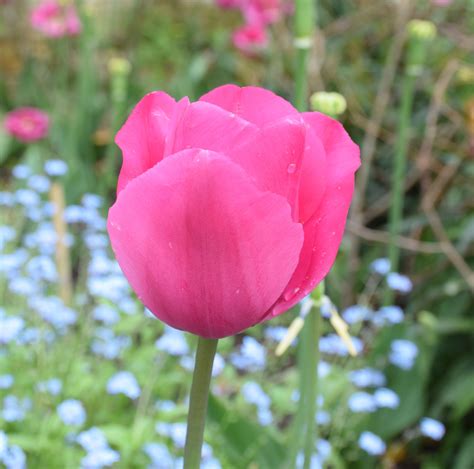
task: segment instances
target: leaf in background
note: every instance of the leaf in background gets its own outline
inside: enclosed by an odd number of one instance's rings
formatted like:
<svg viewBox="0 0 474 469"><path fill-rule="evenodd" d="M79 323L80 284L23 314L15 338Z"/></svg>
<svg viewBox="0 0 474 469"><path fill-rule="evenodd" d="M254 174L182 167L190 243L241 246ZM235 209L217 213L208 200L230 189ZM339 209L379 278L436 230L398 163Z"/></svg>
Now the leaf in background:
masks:
<svg viewBox="0 0 474 469"><path fill-rule="evenodd" d="M211 396L209 402L209 420L219 428L217 434L222 437L222 447L232 467L246 468L253 462L253 467L262 469L271 468L277 468L281 466L285 459L285 448L273 433L269 427L261 427L234 411L229 410L226 405L216 397Z"/></svg>

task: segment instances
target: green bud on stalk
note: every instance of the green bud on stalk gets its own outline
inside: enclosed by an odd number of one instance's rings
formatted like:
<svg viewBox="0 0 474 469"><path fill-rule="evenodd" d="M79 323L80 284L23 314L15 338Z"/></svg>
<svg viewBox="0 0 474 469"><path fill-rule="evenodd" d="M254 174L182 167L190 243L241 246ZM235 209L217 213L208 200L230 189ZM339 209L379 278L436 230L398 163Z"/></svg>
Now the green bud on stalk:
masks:
<svg viewBox="0 0 474 469"><path fill-rule="evenodd" d="M130 62L126 59L118 57L114 57L109 60L107 65L108 69L111 79L111 92L112 98L114 102L119 103L125 100L127 93L128 77L131 70L131 66Z"/></svg>
<svg viewBox="0 0 474 469"><path fill-rule="evenodd" d="M413 76L418 76L422 73L423 67L425 63L427 51L427 46L437 35L436 27L433 22L422 20L413 20L408 23L407 29L409 45L408 43L406 74Z"/></svg>
<svg viewBox="0 0 474 469"><path fill-rule="evenodd" d="M315 92L310 98L310 105L312 110L315 111L321 112L331 117L336 118L344 113L347 107L347 102L344 96L339 93L335 92Z"/></svg>

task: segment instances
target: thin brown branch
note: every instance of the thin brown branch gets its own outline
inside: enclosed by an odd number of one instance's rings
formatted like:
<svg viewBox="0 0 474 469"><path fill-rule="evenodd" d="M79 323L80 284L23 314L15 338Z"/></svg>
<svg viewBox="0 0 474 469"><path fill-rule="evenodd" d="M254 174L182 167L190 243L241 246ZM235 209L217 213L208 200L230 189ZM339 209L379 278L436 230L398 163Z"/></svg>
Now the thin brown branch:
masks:
<svg viewBox="0 0 474 469"><path fill-rule="evenodd" d="M428 254L437 254L445 252L442 243L430 242L423 242L416 239L402 236L397 236L394 241L401 249ZM354 221L348 221L347 227L349 232L358 237L368 241L377 242L385 244L389 244L391 240L390 234L388 232L371 229L361 225L356 224Z"/></svg>

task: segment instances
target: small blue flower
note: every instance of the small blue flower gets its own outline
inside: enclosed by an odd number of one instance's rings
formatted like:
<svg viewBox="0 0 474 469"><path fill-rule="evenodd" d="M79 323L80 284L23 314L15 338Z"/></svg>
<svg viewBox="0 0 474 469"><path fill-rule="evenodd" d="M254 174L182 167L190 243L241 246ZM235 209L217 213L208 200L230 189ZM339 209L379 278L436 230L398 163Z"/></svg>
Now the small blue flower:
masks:
<svg viewBox="0 0 474 469"><path fill-rule="evenodd" d="M0 430L0 461L2 461L4 456L5 455L8 448L8 438L6 434L3 430Z"/></svg>
<svg viewBox="0 0 474 469"><path fill-rule="evenodd" d="M76 323L77 319L77 313L65 305L60 298L53 296L48 297L34 297L30 299L29 306L33 309L47 322L56 328L61 333L66 332L68 327Z"/></svg>
<svg viewBox="0 0 474 469"><path fill-rule="evenodd" d="M39 205L40 201L40 198L37 193L29 189L18 189L15 193L15 197L17 202L25 207L30 207Z"/></svg>
<svg viewBox="0 0 474 469"><path fill-rule="evenodd" d="M143 448L144 451L150 459L152 464L150 468L157 469L167 469L173 467L174 459L166 445L162 443L153 443L146 443Z"/></svg>
<svg viewBox="0 0 474 469"><path fill-rule="evenodd" d="M24 452L18 445L14 445L7 447L2 457L0 457L0 461L5 465L6 469L26 469L26 456Z"/></svg>
<svg viewBox="0 0 474 469"><path fill-rule="evenodd" d="M316 414L316 421L318 425L326 425L330 423L331 419L330 414L326 411L322 410L318 410Z"/></svg>
<svg viewBox="0 0 474 469"><path fill-rule="evenodd" d="M14 194L4 191L0 191L0 205L6 206L9 207L13 206L15 202L15 199Z"/></svg>
<svg viewBox="0 0 474 469"><path fill-rule="evenodd" d="M49 190L51 185L50 181L46 176L42 175L32 175L29 179L27 185L32 189L40 193L44 193L48 191Z"/></svg>
<svg viewBox="0 0 474 469"><path fill-rule="evenodd" d="M388 287L394 290L398 291L402 293L409 293L412 289L413 286L411 280L405 276L395 272L388 273L387 280Z"/></svg>
<svg viewBox="0 0 474 469"><path fill-rule="evenodd" d="M377 406L374 398L371 394L361 391L359 391L354 393L349 397L348 402L348 406L351 411L356 413L367 412L374 412L377 408Z"/></svg>
<svg viewBox="0 0 474 469"><path fill-rule="evenodd" d="M100 233L89 233L84 236L84 241L87 247L91 250L105 249L108 247L109 243L108 237L104 234Z"/></svg>
<svg viewBox="0 0 474 469"><path fill-rule="evenodd" d="M331 365L325 361L321 360L320 360L318 364L318 376L321 378L323 378L327 376L331 371Z"/></svg>
<svg viewBox="0 0 474 469"><path fill-rule="evenodd" d="M372 271L382 276L383 276L387 275L390 271L391 265L389 259L385 258L378 258L371 263L370 267Z"/></svg>
<svg viewBox="0 0 474 469"><path fill-rule="evenodd" d="M19 276L10 280L9 285L9 290L13 293L20 296L24 296L28 297L33 295L39 293L39 285L32 279L28 277L19 277Z"/></svg>
<svg viewBox="0 0 474 469"><path fill-rule="evenodd" d="M231 355L231 361L233 365L242 370L255 371L263 369L266 363L266 349L255 339L249 336L244 336L239 352L235 353Z"/></svg>
<svg viewBox="0 0 474 469"><path fill-rule="evenodd" d="M394 340L391 344L391 349L389 357L389 361L393 364L405 370L408 370L412 368L415 362L416 358L418 354L418 350L417 346L412 342L407 340L400 339Z"/></svg>
<svg viewBox="0 0 474 469"><path fill-rule="evenodd" d="M386 450L386 445L382 439L378 436L373 433L368 431L364 431L360 436L358 442L360 448L369 454L374 456L378 455L382 455Z"/></svg>
<svg viewBox="0 0 474 469"><path fill-rule="evenodd" d="M13 395L9 395L4 398L2 415L4 420L8 422L22 421L25 417L26 412L31 408L31 400L27 398L23 399L22 400Z"/></svg>
<svg viewBox="0 0 474 469"><path fill-rule="evenodd" d="M402 322L404 318L404 314L402 309L398 306L387 306L383 307L376 312L373 318L373 323L380 326L387 324L397 324Z"/></svg>
<svg viewBox="0 0 474 469"><path fill-rule="evenodd" d="M259 422L262 426L266 426L271 424L273 421L273 417L272 413L270 409L265 407L259 407L257 410L257 417Z"/></svg>
<svg viewBox="0 0 474 469"><path fill-rule="evenodd" d="M159 401L155 403L155 408L160 411L165 412L169 412L175 409L176 407L176 403L172 401L168 400L163 400L165 401Z"/></svg>
<svg viewBox="0 0 474 469"><path fill-rule="evenodd" d="M17 339L20 333L24 327L24 320L16 316L9 316L1 317L0 315L0 344L7 344Z"/></svg>
<svg viewBox="0 0 474 469"><path fill-rule="evenodd" d="M212 373L212 377L215 377L220 375L224 369L225 365L225 361L221 355L217 353L215 356L213 364Z"/></svg>
<svg viewBox="0 0 474 469"><path fill-rule="evenodd" d="M389 408L394 409L399 406L400 400L397 394L393 390L386 388L380 388L375 391L374 395L374 399L377 407L382 408Z"/></svg>
<svg viewBox="0 0 474 469"><path fill-rule="evenodd" d="M131 399L135 399L139 397L141 393L140 387L135 377L131 372L126 371L122 371L117 373L108 380L107 387L107 392L110 394L123 394Z"/></svg>
<svg viewBox="0 0 474 469"><path fill-rule="evenodd" d="M103 204L103 198L100 196L95 194L87 193L83 195L82 200L82 205L87 208L94 209L99 209Z"/></svg>
<svg viewBox="0 0 474 469"><path fill-rule="evenodd" d="M186 433L187 424L183 422L171 423L165 423L161 422L156 425L155 429L158 434L171 438L176 447L180 448L184 448Z"/></svg>
<svg viewBox="0 0 474 469"><path fill-rule="evenodd" d="M56 378L52 378L46 381L40 382L39 382L36 387L39 392L46 392L54 396L58 395L61 392L62 388L62 383L60 379Z"/></svg>
<svg viewBox="0 0 474 469"><path fill-rule="evenodd" d="M385 385L386 381L384 374L381 371L368 367L357 370L354 370L349 373L349 378L354 385L358 387L374 387L381 386Z"/></svg>
<svg viewBox="0 0 474 469"><path fill-rule="evenodd" d="M83 449L89 453L94 452L103 448L108 448L108 442L103 432L99 428L95 427L91 427L91 428L78 434L76 441Z"/></svg>
<svg viewBox="0 0 474 469"><path fill-rule="evenodd" d="M124 349L130 346L131 341L129 337L123 336L115 336L112 330L105 328L96 328L96 337L93 341L91 347L92 351L96 354L110 360L117 358Z"/></svg>
<svg viewBox="0 0 474 469"><path fill-rule="evenodd" d="M26 267L29 275L33 280L38 281L44 280L50 282L57 282L58 276L55 262L48 256L42 255L34 257L28 262Z"/></svg>
<svg viewBox="0 0 474 469"><path fill-rule="evenodd" d="M68 168L67 164L63 161L58 159L53 159L46 161L44 165L44 172L50 176L61 176L67 173Z"/></svg>
<svg viewBox="0 0 474 469"><path fill-rule="evenodd" d="M265 329L264 335L267 340L270 340L275 342L279 342L286 336L288 329L288 328L281 326L270 326Z"/></svg>
<svg viewBox="0 0 474 469"><path fill-rule="evenodd" d="M120 316L118 312L112 307L105 304L102 304L95 307L92 312L94 319L98 321L102 322L106 325L110 326L116 324L120 320Z"/></svg>
<svg viewBox="0 0 474 469"><path fill-rule="evenodd" d="M340 337L336 334L327 334L329 335L320 338L319 347L321 352L333 355L344 356L348 356L348 350L346 345ZM355 337L351 337L351 340L357 353L361 352L363 348L363 343L359 338Z"/></svg>
<svg viewBox="0 0 474 469"><path fill-rule="evenodd" d="M165 325L165 332L155 343L156 348L173 356L181 356L189 354L189 346L186 340L186 338L183 332L175 329Z"/></svg>
<svg viewBox="0 0 474 469"><path fill-rule="evenodd" d="M0 228L0 251L4 250L7 243L15 239L16 234L16 230L12 227L7 225L1 225Z"/></svg>
<svg viewBox="0 0 474 469"><path fill-rule="evenodd" d="M12 175L17 179L24 179L28 178L31 174L31 170L29 166L22 164L17 164L12 170Z"/></svg>
<svg viewBox="0 0 474 469"><path fill-rule="evenodd" d="M445 426L440 422L436 420L431 418L426 417L421 420L420 425L420 431L423 435L428 437L434 440L438 441L442 439L445 433Z"/></svg>
<svg viewBox="0 0 474 469"><path fill-rule="evenodd" d="M81 469L101 469L105 467L109 467L120 460L120 454L116 451L108 447L104 447L93 451L87 454L81 461Z"/></svg>
<svg viewBox="0 0 474 469"><path fill-rule="evenodd" d="M3 374L5 375L0 375L0 389L8 389L13 385L14 381L14 377L10 374Z"/></svg>
<svg viewBox="0 0 474 469"><path fill-rule="evenodd" d="M79 401L75 399L68 399L59 404L57 408L58 415L64 424L74 426L81 426L85 423L86 417L86 413L83 404Z"/></svg>
<svg viewBox="0 0 474 469"><path fill-rule="evenodd" d="M352 324L364 321L369 319L372 313L370 309L364 306L360 305L353 305L344 310L342 314L343 319L349 324Z"/></svg>
<svg viewBox="0 0 474 469"><path fill-rule="evenodd" d="M247 381L243 386L241 391L243 396L246 401L259 407L264 407L268 408L271 403L269 396L265 393L259 384L254 381Z"/></svg>

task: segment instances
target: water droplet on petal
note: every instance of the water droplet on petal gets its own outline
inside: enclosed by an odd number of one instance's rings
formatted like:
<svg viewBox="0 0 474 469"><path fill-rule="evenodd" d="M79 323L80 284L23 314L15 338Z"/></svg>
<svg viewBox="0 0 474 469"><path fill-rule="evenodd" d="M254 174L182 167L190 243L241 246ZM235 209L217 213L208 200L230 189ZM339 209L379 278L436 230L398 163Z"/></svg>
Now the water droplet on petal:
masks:
<svg viewBox="0 0 474 469"><path fill-rule="evenodd" d="M294 163L292 163L288 165L287 171L290 175L291 174L295 173L296 169L296 164Z"/></svg>

